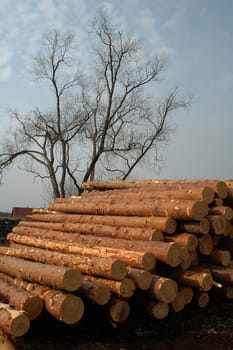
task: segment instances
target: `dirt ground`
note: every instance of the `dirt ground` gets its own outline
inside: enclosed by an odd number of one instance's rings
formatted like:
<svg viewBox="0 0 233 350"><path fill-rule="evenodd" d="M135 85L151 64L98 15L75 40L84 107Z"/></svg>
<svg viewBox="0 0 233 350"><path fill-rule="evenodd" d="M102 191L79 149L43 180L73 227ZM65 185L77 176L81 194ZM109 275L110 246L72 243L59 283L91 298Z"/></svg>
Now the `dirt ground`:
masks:
<svg viewBox="0 0 233 350"><path fill-rule="evenodd" d="M128 320L119 326L113 325L105 315L97 310L88 310L88 312L78 324L71 326L66 326L55 320L43 316L39 319L32 322L29 332L24 336L15 340L15 346L17 350L62 350L66 349L73 350L161 350L187 350L189 349L233 350L233 301L216 299L211 301L207 308L202 309L190 306L177 314L171 313L165 320L159 321L143 315L140 316L132 311Z"/></svg>

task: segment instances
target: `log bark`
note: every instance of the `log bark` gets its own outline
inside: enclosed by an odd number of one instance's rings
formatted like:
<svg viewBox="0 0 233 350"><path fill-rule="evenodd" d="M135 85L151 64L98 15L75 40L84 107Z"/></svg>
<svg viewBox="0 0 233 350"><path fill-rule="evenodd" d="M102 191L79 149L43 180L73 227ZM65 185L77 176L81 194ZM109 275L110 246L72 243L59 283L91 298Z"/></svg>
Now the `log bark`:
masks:
<svg viewBox="0 0 233 350"><path fill-rule="evenodd" d="M152 200L150 201L141 201L139 206L139 202L135 201L115 203L107 203L103 202L91 203L55 203L49 205L49 210L52 210L69 213L89 214L135 216L161 216L170 217L174 219L178 219L185 220L189 219L200 220L208 214L208 206L204 201L181 200Z"/></svg>
<svg viewBox="0 0 233 350"><path fill-rule="evenodd" d="M101 285L108 288L111 292L112 293L119 297L124 298L128 298L134 295L134 294L136 290L136 286L132 279L126 278L121 281L107 280L108 279L97 278L93 276L85 275L85 280Z"/></svg>
<svg viewBox="0 0 233 350"><path fill-rule="evenodd" d="M26 334L30 327L30 323L29 319L25 314L23 311L19 311L12 308L7 304L1 303L0 304L0 325L1 327L6 333L16 337L19 336Z"/></svg>
<svg viewBox="0 0 233 350"><path fill-rule="evenodd" d="M76 296L72 294L63 292L64 291L52 289L47 286L29 282L24 280L20 278L14 278L6 274L0 273L0 279L6 281L11 284L30 292L32 294L44 300L44 304L47 311L54 317L58 320L66 324L73 324L77 322L82 318L84 311L84 306L83 302L80 297Z"/></svg>
<svg viewBox="0 0 233 350"><path fill-rule="evenodd" d="M168 236L165 237L165 241L178 243L180 245L187 248L189 252L197 249L198 245L198 239L195 235L188 233L176 233L175 235L171 236L168 237Z"/></svg>
<svg viewBox="0 0 233 350"><path fill-rule="evenodd" d="M13 257L17 257L31 260L44 263L45 265L50 264L60 266L60 268L55 270L62 271L63 269L67 270L66 266L71 268L71 271L78 269L77 271L98 276L119 280L123 279L127 274L127 270L125 264L121 261L117 259L106 258L88 257L69 254L61 253L56 252L38 248L34 248L17 244L13 244L12 246L8 247L0 247L0 254L4 254ZM17 274L18 277L27 278L23 276ZM6 269L4 272L9 273ZM65 289L64 286L60 289Z"/></svg>
<svg viewBox="0 0 233 350"><path fill-rule="evenodd" d="M7 235L9 241L29 246L41 248L64 253L75 254L79 254L83 256L106 258L118 258L126 264L134 267L141 268L148 270L154 269L156 264L156 260L153 254L149 252L143 252L124 250L118 249L99 246L97 247L87 247L85 243L73 244L63 241L65 242L54 240L49 241L42 238L38 238L20 235L11 233Z"/></svg>
<svg viewBox="0 0 233 350"><path fill-rule="evenodd" d="M120 324L126 321L128 317L130 312L130 308L129 303L125 300L114 299L112 298L109 304L108 312L111 319L114 323L119 324Z"/></svg>
<svg viewBox="0 0 233 350"><path fill-rule="evenodd" d="M16 350L10 339L9 335L5 332L4 331L4 330L0 328L0 349L3 350Z"/></svg>
<svg viewBox="0 0 233 350"><path fill-rule="evenodd" d="M31 261L27 261L23 259L23 255L17 257L11 256L4 256L4 255L8 248L6 247L0 247L1 250L0 254L0 271L9 275L25 279L30 281L37 282L42 284L46 284L52 287L69 291L73 291L78 289L81 285L82 280L82 276L80 272L74 269L63 267L58 268L52 265L47 264L42 264L37 262Z"/></svg>
<svg viewBox="0 0 233 350"><path fill-rule="evenodd" d="M148 291L148 296L149 294L152 298L156 298L156 299L165 303L172 303L177 295L178 289L177 283L172 279L163 277L158 275L152 275L152 282L150 287Z"/></svg>
<svg viewBox="0 0 233 350"><path fill-rule="evenodd" d="M46 222L51 224L56 223L61 224L65 222L76 223L84 223L105 225L114 226L150 228L156 230L172 234L176 231L176 221L169 217L161 217L151 216L147 217L131 216L130 217L122 216L85 215L67 214L57 213L53 214L51 210L49 213L34 213L31 217L31 221L32 219L35 226L35 221ZM30 223L26 221L21 221L19 225L26 225L30 226ZM54 226L47 229L56 229L56 224ZM62 227L63 230L63 226L59 226Z"/></svg>
<svg viewBox="0 0 233 350"><path fill-rule="evenodd" d="M129 278L133 280L137 288L141 289L142 290L147 290L149 289L152 282L152 274L148 271L130 267L127 267L128 275Z"/></svg>
<svg viewBox="0 0 233 350"><path fill-rule="evenodd" d="M210 227L210 226L209 222L207 218L204 218L199 221L178 221L177 224L177 232L186 232L196 234L205 234L209 233Z"/></svg>
<svg viewBox="0 0 233 350"><path fill-rule="evenodd" d="M79 291L83 297L88 299L91 303L102 306L107 304L109 302L111 295L110 289L107 287L96 282L86 280L84 275L84 280L81 287L80 291Z"/></svg>
<svg viewBox="0 0 233 350"><path fill-rule="evenodd" d="M0 278L0 297L2 301L8 304L9 304L17 310L22 311L24 311L30 320L33 320L39 317L43 309L43 301L40 297L36 296L29 292L21 288L19 288Z"/></svg>
<svg viewBox="0 0 233 350"><path fill-rule="evenodd" d="M203 261L211 264L223 266L227 267L228 266L231 264L231 253L227 250L223 250L215 248L214 247L209 255L202 258Z"/></svg>
<svg viewBox="0 0 233 350"><path fill-rule="evenodd" d="M71 234L58 231L47 230L43 230L30 228L23 228L19 226L14 228L14 232L18 234L29 235L34 237L38 237L50 239L56 239L58 240L75 242L79 244L82 243L93 246L101 246L128 250L132 251L151 252L156 258L164 263L174 267L179 265L181 261L181 253L180 246L173 242L159 242L153 241L149 242L141 240L142 241L133 241L125 240L121 239L113 240L107 237L87 236L79 234Z"/></svg>
<svg viewBox="0 0 233 350"><path fill-rule="evenodd" d="M218 266L210 264L205 264L204 266L210 270L212 275L213 275L214 280L216 280L216 281L224 284L228 284L232 286L233 286L233 266L225 267Z"/></svg>

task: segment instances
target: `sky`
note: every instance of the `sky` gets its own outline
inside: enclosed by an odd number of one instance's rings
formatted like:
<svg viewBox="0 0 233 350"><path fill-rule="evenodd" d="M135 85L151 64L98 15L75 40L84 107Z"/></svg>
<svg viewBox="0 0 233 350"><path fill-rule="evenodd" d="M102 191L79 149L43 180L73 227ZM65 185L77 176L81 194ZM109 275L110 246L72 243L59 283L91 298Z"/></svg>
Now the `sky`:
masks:
<svg viewBox="0 0 233 350"><path fill-rule="evenodd" d="M37 106L44 107L50 104L48 91L35 80L32 71L32 59L41 50L44 34L54 27L65 33L68 29L75 33L78 45L77 57L87 56L86 43L86 32L87 26L97 13L98 8L103 7L107 8L113 19L125 32L130 32L142 40L146 48L152 53L165 54L168 58L168 66L161 82L161 91L170 91L177 87L180 98L192 96L192 104L189 110L176 111L171 118L172 132L169 144L164 148L162 154L164 161L158 171L144 165L135 172L134 178L159 178L163 179L200 178L233 179L233 119L232 115L233 107L233 20L233 1L229 0L112 0L106 1L88 0L0 0L0 138L5 134L10 121L10 110L29 111ZM46 185L14 167L4 174L0 188L0 211L11 211L14 206L46 207L48 203L46 196Z"/></svg>

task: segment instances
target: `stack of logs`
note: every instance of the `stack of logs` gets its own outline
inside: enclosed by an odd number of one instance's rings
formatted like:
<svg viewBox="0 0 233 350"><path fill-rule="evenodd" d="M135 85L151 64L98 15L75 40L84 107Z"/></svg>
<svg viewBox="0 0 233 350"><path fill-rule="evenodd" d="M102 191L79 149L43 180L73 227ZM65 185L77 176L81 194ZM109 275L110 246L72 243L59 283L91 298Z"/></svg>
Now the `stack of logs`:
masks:
<svg viewBox="0 0 233 350"><path fill-rule="evenodd" d="M30 326L30 321L38 318L44 308L57 319L67 324L73 324L82 319L87 302L101 306L98 311L108 313L113 323L122 323L127 319L132 305L139 313L148 313L157 319L163 319L171 312L178 312L191 302L202 308L207 307L211 294L217 293L233 299L233 264L232 260L233 248L233 181L204 180L125 180L116 181L83 183L83 195L57 199L46 209L35 209L29 220L21 221L7 237L7 245L0 247L0 327L5 333L15 336L20 336L26 333Z"/></svg>

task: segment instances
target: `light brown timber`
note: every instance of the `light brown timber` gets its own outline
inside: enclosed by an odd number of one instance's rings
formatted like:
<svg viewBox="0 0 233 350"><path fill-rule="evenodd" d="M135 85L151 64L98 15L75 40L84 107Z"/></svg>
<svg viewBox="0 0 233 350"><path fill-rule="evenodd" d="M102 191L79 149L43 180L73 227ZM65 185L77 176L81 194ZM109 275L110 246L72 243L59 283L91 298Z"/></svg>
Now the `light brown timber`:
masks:
<svg viewBox="0 0 233 350"><path fill-rule="evenodd" d="M130 312L130 308L129 303L125 300L111 298L108 308L108 312L111 319L114 323L120 324L126 321L128 317Z"/></svg>
<svg viewBox="0 0 233 350"><path fill-rule="evenodd" d="M213 248L213 240L211 235L209 234L204 234L206 235L202 235L198 240L198 248L199 252L205 255L209 255L211 252Z"/></svg>
<svg viewBox="0 0 233 350"><path fill-rule="evenodd" d="M212 288L213 284L213 281L211 273L205 272L201 272L190 270L183 270L179 269L177 270L172 272L171 274L172 278L178 282L178 283L197 288L201 289L203 291L208 291Z"/></svg>
<svg viewBox="0 0 233 350"><path fill-rule="evenodd" d="M16 350L11 340L9 335L5 332L4 331L1 327L0 330L0 349L3 350Z"/></svg>
<svg viewBox="0 0 233 350"><path fill-rule="evenodd" d="M233 217L233 211L231 207L227 206L211 206L209 209L209 215L220 215L224 217L227 220L231 221Z"/></svg>
<svg viewBox="0 0 233 350"><path fill-rule="evenodd" d="M148 291L150 293L148 293L152 298L156 298L156 299L165 303L172 303L175 298L177 294L178 290L178 286L176 282L172 279L153 274L152 277L152 282L150 287Z"/></svg>
<svg viewBox="0 0 233 350"><path fill-rule="evenodd" d="M58 271L65 269L71 270L67 268L68 267L74 269L80 272L93 274L93 275L106 277L112 279L120 280L124 278L127 274L126 265L121 261L117 259L105 258L90 257L68 254L45 250L46 249L36 248L17 244L13 244L9 247L0 247L0 254L4 254L13 257L17 257L31 260L44 263L45 265L50 264L60 266ZM17 277L27 278L20 275ZM4 272L9 273L6 269ZM80 280L80 287L81 285L81 278ZM7 256L3 257L7 259ZM66 268L62 266L67 266ZM0 267L1 270L1 264Z"/></svg>
<svg viewBox="0 0 233 350"><path fill-rule="evenodd" d="M3 330L8 334L12 335L13 336L22 336L27 333L30 327L30 321L23 311L19 311L14 309L9 305L4 303L0 303L0 325Z"/></svg>
<svg viewBox="0 0 233 350"><path fill-rule="evenodd" d="M184 294L180 291L178 290L177 294L175 298L171 304L171 307L174 312L179 312L184 309L184 308L186 304L186 302Z"/></svg>
<svg viewBox="0 0 233 350"><path fill-rule="evenodd" d="M218 235L223 234L226 228L226 222L227 222L224 216L222 215L208 215L207 218L210 224L210 232Z"/></svg>
<svg viewBox="0 0 233 350"><path fill-rule="evenodd" d="M150 271L144 270L139 269L128 266L127 269L128 273L128 277L133 280L137 288L144 290L145 290L149 289L152 282L152 275Z"/></svg>
<svg viewBox="0 0 233 350"><path fill-rule="evenodd" d="M203 261L212 264L226 267L229 266L231 263L231 255L229 251L227 250L222 250L214 247L209 255L204 257Z"/></svg>
<svg viewBox="0 0 233 350"><path fill-rule="evenodd" d="M194 234L186 233L176 233L176 234L171 236L167 236L165 239L165 241L178 243L180 245L187 248L190 251L196 250L196 249L198 246L198 239Z"/></svg>
<svg viewBox="0 0 233 350"><path fill-rule="evenodd" d="M111 295L109 288L96 282L86 280L84 275L84 279L81 287L79 292L83 297L87 298L90 302L101 306L105 305L109 302Z"/></svg>
<svg viewBox="0 0 233 350"><path fill-rule="evenodd" d="M185 232L197 234L205 234L209 233L210 227L210 226L209 222L207 218L204 218L199 221L190 221L192 220L186 221L181 221L181 220L177 222L177 232Z"/></svg>
<svg viewBox="0 0 233 350"><path fill-rule="evenodd" d="M78 270L65 267L61 266L58 268L53 265L47 264L49 263L44 264L33 261L28 261L23 259L23 256L19 257L9 256L0 255L0 271L11 275L17 277L25 279L30 281L47 284L54 288L63 289L69 291L73 291L78 289L81 285L82 279L82 275ZM1 251L0 254L5 254L5 251L9 248L5 247L0 247Z"/></svg>

